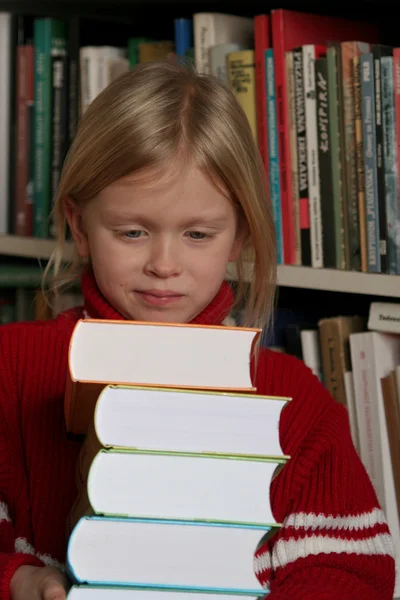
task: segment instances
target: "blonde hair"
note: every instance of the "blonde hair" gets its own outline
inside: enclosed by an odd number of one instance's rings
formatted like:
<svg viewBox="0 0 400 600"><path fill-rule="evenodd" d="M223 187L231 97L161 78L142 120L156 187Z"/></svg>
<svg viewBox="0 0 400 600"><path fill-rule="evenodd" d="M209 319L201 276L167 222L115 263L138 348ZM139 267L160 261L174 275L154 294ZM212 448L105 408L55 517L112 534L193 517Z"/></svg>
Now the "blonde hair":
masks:
<svg viewBox="0 0 400 600"><path fill-rule="evenodd" d="M120 178L146 168L164 166L179 154L202 168L236 205L247 230L245 243L236 265L237 290L236 303L245 304L243 324L264 327L270 322L275 295L276 275L275 233L264 167L247 118L231 90L212 76L196 73L194 69L170 62L153 62L142 63L112 83L96 97L80 120L78 131L64 164L54 209L54 218L58 232L58 245L45 273L46 278L52 273L52 290L59 290L80 276L82 265L77 253L67 267L62 263L66 229L65 201L68 197L79 206L93 199L104 188Z"/></svg>

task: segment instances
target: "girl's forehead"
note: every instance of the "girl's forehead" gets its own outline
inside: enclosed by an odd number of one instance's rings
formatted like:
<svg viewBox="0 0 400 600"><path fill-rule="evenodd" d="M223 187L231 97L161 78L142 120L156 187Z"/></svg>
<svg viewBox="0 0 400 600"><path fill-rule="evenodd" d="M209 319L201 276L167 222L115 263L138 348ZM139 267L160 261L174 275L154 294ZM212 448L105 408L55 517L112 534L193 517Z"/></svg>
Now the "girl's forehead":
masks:
<svg viewBox="0 0 400 600"><path fill-rule="evenodd" d="M146 173L143 177L128 176L116 181L103 190L98 197L98 209L106 216L128 217L133 215L154 216L160 217L168 214L171 218L180 215L188 218L193 215L212 214L216 219L232 211L232 204L225 194L199 168L193 167L181 173L179 177L171 177L168 172L158 178Z"/></svg>

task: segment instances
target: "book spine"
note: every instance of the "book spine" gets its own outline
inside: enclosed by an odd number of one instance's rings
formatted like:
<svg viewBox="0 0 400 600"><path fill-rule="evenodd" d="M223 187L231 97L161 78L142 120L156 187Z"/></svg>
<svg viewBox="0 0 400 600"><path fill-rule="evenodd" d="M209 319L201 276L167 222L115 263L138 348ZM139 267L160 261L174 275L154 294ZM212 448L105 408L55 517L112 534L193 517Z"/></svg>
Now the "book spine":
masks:
<svg viewBox="0 0 400 600"><path fill-rule="evenodd" d="M371 53L364 53L360 59L361 84L362 106L362 117L364 144L364 167L367 234L368 262L368 271L373 272L381 272L381 258L379 248L379 212L377 167L376 144L375 105L375 98L373 72L373 59Z"/></svg>
<svg viewBox="0 0 400 600"><path fill-rule="evenodd" d="M321 201L322 229L323 233L322 237L323 245L324 267L331 268L335 268L336 264L336 247L335 220L333 190L332 163L330 132L331 130L329 121L330 117L328 83L328 66L326 57L317 58L315 62L317 120L318 150L320 195Z"/></svg>
<svg viewBox="0 0 400 600"><path fill-rule="evenodd" d="M387 227L386 202L385 199L386 193L386 189L384 171L383 131L382 103L381 100L381 71L380 58L381 54L378 48L372 50L374 66L375 113L376 148L377 174L379 217L379 248L381 263L381 272L388 273L388 250Z"/></svg>
<svg viewBox="0 0 400 600"><path fill-rule="evenodd" d="M255 60L256 86L257 112L257 136L259 149L267 175L269 167L268 160L267 116L266 105L266 83L265 50L270 47L269 38L269 17L265 14L261 14L254 17L254 38Z"/></svg>
<svg viewBox="0 0 400 600"><path fill-rule="evenodd" d="M243 50L227 54L227 64L228 80L229 84L246 115L255 141L257 144L257 129L256 106L256 91L255 68L255 55L254 50Z"/></svg>
<svg viewBox="0 0 400 600"><path fill-rule="evenodd" d="M300 218L301 258L301 264L304 266L311 266L311 244L310 223L309 200L308 171L307 146L307 135L305 113L304 80L303 67L303 53L301 48L296 48L292 51L293 55L294 89L295 107L296 137L298 189L298 198Z"/></svg>
<svg viewBox="0 0 400 600"><path fill-rule="evenodd" d="M193 19L194 41L194 51L196 70L200 73L210 74L209 53L209 48L215 44L215 21L213 15L208 13L199 13L194 15Z"/></svg>
<svg viewBox="0 0 400 600"><path fill-rule="evenodd" d="M31 125L29 120L30 116L29 103L33 97L33 91L30 85L33 78L33 46L24 44L17 47L17 64L16 68L17 86L16 111L16 165L15 198L15 232L17 235L26 236L32 235L33 231L32 222L27 206L28 166L30 154L29 142Z"/></svg>
<svg viewBox="0 0 400 600"><path fill-rule="evenodd" d="M360 256L361 272L368 272L367 233L364 171L364 146L363 133L362 110L361 82L360 63L360 55L356 54L353 58L353 81L354 103L354 126L355 136L357 189L360 243Z"/></svg>
<svg viewBox="0 0 400 600"><path fill-rule="evenodd" d="M383 56L381 59L381 85L382 107L383 138L384 163L386 194L386 206L388 241L388 265L390 274L400 274L400 268L397 259L397 242L399 222L397 191L397 161L395 113L394 100L393 56Z"/></svg>
<svg viewBox="0 0 400 600"><path fill-rule="evenodd" d="M12 68L15 58L15 53L13 47L13 41L15 28L14 25L15 18L10 13L0 12L0 84L2 91L0 111L0 154L1 158L0 163L0 234L5 234L9 232L10 209L12 209L12 204L10 200L14 195L14 170L12 149L15 144L15 131L13 126L15 111L15 106L13 102L14 96L13 90L15 86L15 79Z"/></svg>
<svg viewBox="0 0 400 600"><path fill-rule="evenodd" d="M192 24L192 19L186 18L175 18L174 21L174 38L176 51L176 55L181 59L185 59L185 54L188 49L192 47L193 43Z"/></svg>
<svg viewBox="0 0 400 600"><path fill-rule="evenodd" d="M278 146L278 132L276 108L274 65L273 50L268 48L265 52L266 70L266 93L267 101L268 139L269 169L270 177L269 177L271 201L272 210L277 240L278 260L279 264L283 264L284 260L284 250L282 226L281 207L280 170L279 162L280 158Z"/></svg>
<svg viewBox="0 0 400 600"><path fill-rule="evenodd" d="M301 240L300 217L300 207L298 185L298 172L297 149L296 122L295 96L294 83L293 55L291 51L285 52L285 61L288 95L288 101L289 113L288 117L289 127L289 136L291 163L292 199L294 223L295 243L295 264L301 265Z"/></svg>
<svg viewBox="0 0 400 600"><path fill-rule="evenodd" d="M304 95L305 97L305 114L307 134L307 147L308 169L309 191L309 202L311 233L311 243L312 267L317 268L323 268L322 226L321 221L321 211L319 181L318 144L317 127L316 100L315 68L316 50L314 45L304 45L303 50Z"/></svg>
<svg viewBox="0 0 400 600"><path fill-rule="evenodd" d="M50 162L49 153L45 154L50 145L51 128L47 118L50 114L50 67L49 63L50 59L49 43L48 39L49 33L45 20L35 20L34 27L35 69L35 95L34 118L34 237L48 237L47 218L50 206L50 176L47 168Z"/></svg>
<svg viewBox="0 0 400 600"><path fill-rule="evenodd" d="M287 121L288 107L287 90L285 72L285 63L284 54L285 50L283 37L284 21L284 16L280 10L271 12L272 35L273 41L277 107L277 118L279 142L279 157L282 219L284 250L284 264L295 264L295 244L294 221L292 206L292 198L290 146L288 120Z"/></svg>
<svg viewBox="0 0 400 600"><path fill-rule="evenodd" d="M329 111L329 121L331 152L332 188L334 208L334 224L336 256L336 268L341 269L345 269L346 265L345 231L344 216L344 208L341 149L340 132L339 86L338 79L338 53L336 48L332 46L328 48L327 52Z"/></svg>
<svg viewBox="0 0 400 600"><path fill-rule="evenodd" d="M49 216L51 205L51 170L52 124L52 53L65 47L65 40L64 23L52 19L36 19L34 25L35 65L35 138L34 142L35 154L34 200L34 236L49 238Z"/></svg>
<svg viewBox="0 0 400 600"><path fill-rule="evenodd" d="M66 152L66 147L68 138L67 103L68 88L67 85L67 58L66 49L61 48L52 53L52 144L51 199L52 209L55 203L61 171ZM56 223L51 219L50 229L51 235L57 237Z"/></svg>
<svg viewBox="0 0 400 600"><path fill-rule="evenodd" d="M370 306L368 322L368 329L389 333L400 334L400 304L385 302L372 302Z"/></svg>
<svg viewBox="0 0 400 600"><path fill-rule="evenodd" d="M369 44L358 42L345 42L341 44L342 64L343 106L344 156L345 175L346 187L346 203L348 227L348 234L347 243L349 247L349 261L348 268L356 270L361 270L361 265L360 224L359 217L359 208L357 188L356 147L354 109L354 89L353 80L354 76L353 65L354 57L358 54L369 51Z"/></svg>
<svg viewBox="0 0 400 600"><path fill-rule="evenodd" d="M400 218L400 48L393 48L393 65L394 87L395 120L396 126L396 133L395 135L397 143L396 149L397 155L397 166L398 174L397 181L398 187L397 191L398 203L398 219ZM397 255L398 267L400 267L400 222L398 221L397 230L397 240L396 244L397 248ZM399 502L399 511L400 509L400 500Z"/></svg>

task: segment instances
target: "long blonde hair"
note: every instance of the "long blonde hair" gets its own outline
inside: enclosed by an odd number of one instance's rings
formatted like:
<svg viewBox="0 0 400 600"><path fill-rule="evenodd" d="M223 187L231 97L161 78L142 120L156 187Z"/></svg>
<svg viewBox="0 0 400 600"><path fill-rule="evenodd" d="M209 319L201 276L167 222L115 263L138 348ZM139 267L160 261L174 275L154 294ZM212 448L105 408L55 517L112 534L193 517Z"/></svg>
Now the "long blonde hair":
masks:
<svg viewBox="0 0 400 600"><path fill-rule="evenodd" d="M245 244L236 265L237 290L236 303L245 303L244 324L263 327L270 322L276 287L276 252L275 233L264 167L247 118L231 90L212 76L196 73L194 69L168 62L144 62L113 82L95 98L80 120L78 131L64 164L54 209L54 218L58 232L58 245L46 269L45 278L52 277L51 289L58 290L80 276L82 264L77 253L67 267L63 262L66 229L65 200L69 198L80 206L92 199L105 187L122 177L146 168L164 165L179 154L193 161L207 173L217 185L227 193L236 206L247 230Z"/></svg>

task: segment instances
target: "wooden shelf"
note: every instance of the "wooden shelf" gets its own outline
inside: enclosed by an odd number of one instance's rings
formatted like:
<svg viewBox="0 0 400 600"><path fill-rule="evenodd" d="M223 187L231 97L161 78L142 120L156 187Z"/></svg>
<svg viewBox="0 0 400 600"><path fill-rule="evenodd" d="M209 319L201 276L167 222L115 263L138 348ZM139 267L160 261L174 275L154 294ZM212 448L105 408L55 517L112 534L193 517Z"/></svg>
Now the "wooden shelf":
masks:
<svg viewBox="0 0 400 600"><path fill-rule="evenodd" d="M392 275L356 272L352 271L345 271L337 269L314 269L309 267L287 266L278 266L278 279L281 286L322 290L337 292L394 297L400 297L400 276L396 275Z"/></svg>
<svg viewBox="0 0 400 600"><path fill-rule="evenodd" d="M343 293L347 293L400 298L400 275L393 275L365 273L332 269L316 269L309 267L283 265L278 267L278 285L285 287L298 288L314 290L322 290ZM248 282L251 276L251 263L250 262L245 276ZM231 267L228 271L228 278L235 279L235 272Z"/></svg>
<svg viewBox="0 0 400 600"><path fill-rule="evenodd" d="M278 284L283 287L300 288L313 290L322 290L336 292L400 298L400 276L380 274L365 273L332 269L316 269L307 267L283 265L278 267ZM0 235L0 256L9 256L48 260L55 247L54 240L32 238L9 235ZM68 242L65 248L64 257L66 261L71 260L73 248L72 242ZM231 266L226 274L229 279L235 279L235 270ZM251 277L251 264L249 261L245 277L248 282Z"/></svg>
<svg viewBox="0 0 400 600"><path fill-rule="evenodd" d="M19 236L11 235L0 235L0 256L9 256L48 260L51 256L55 248L55 241L50 239L43 239ZM73 246L72 242L67 242L65 248L64 255L65 261L71 261Z"/></svg>

